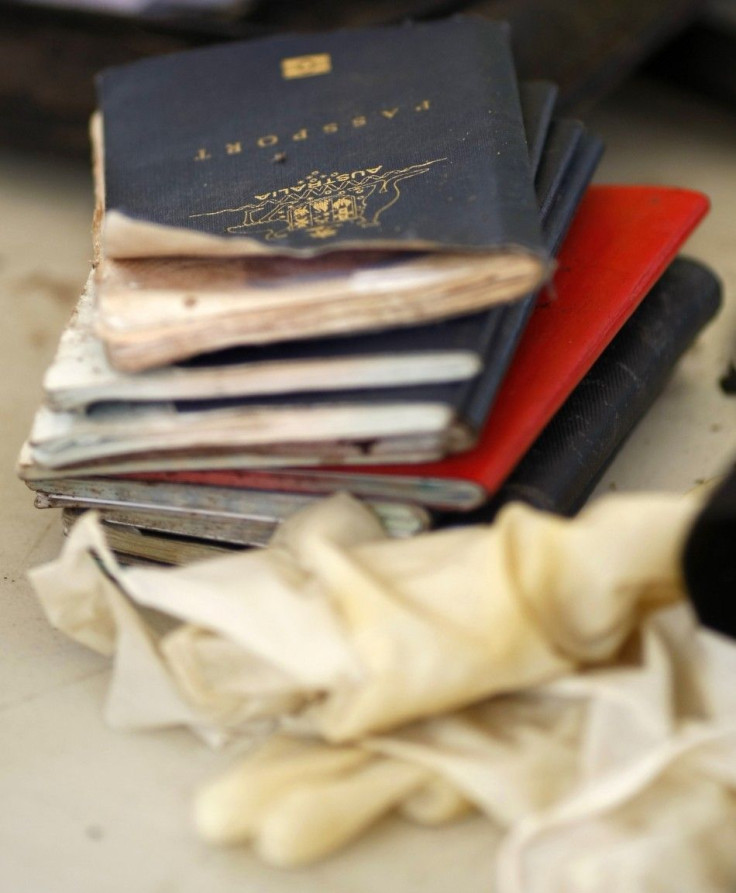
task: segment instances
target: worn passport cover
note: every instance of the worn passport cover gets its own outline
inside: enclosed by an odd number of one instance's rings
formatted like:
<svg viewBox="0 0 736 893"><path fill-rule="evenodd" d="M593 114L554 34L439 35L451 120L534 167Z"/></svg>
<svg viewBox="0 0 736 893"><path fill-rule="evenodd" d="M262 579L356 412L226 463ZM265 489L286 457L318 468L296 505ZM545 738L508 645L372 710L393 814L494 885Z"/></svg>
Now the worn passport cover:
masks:
<svg viewBox="0 0 736 893"><path fill-rule="evenodd" d="M550 81L538 80L520 81L519 88L523 119L531 169L535 173L539 165L546 143L546 138L555 110L558 94L557 85Z"/></svg>
<svg viewBox="0 0 736 893"><path fill-rule="evenodd" d="M721 306L721 285L711 271L694 261L677 257L545 429L493 499L475 511L440 515L434 519L435 526L489 522L507 501L522 500L542 509L571 514L583 504L622 444L656 398L678 360ZM727 500L725 490L708 507L694 528L685 557L691 592L702 618L719 630L736 636L736 602L723 594L736 592L736 563L731 557L736 529L736 478ZM122 497L126 488L151 488L142 492L150 504L162 499L169 513L174 505L179 512L197 498L212 512L216 508L223 513L224 530L206 522L189 528L199 539L267 543L275 522L256 539L249 518L233 531L226 527L239 493L255 501L259 518L275 495L262 491L263 503L259 505L257 490L119 481L105 482L110 495L117 488ZM61 481L38 483L37 505L100 505L100 481ZM169 515L159 509L160 518L143 513L138 516L137 538L119 546L146 555L154 544L140 536L156 526L171 533L182 532L168 522ZM387 515L383 504L383 524L391 524L392 535L409 535L408 521ZM131 524L136 521L123 503L111 505L109 520ZM283 493L286 511L297 510L300 496ZM92 501L73 501L90 493L95 497ZM156 488L171 488L171 493L154 494ZM395 503L395 509L410 508L411 504Z"/></svg>
<svg viewBox="0 0 736 893"><path fill-rule="evenodd" d="M674 258L684 241L709 209L706 196L689 190L666 187L596 185L589 188L559 256L559 268L552 287L535 309L477 446L468 452L438 462L372 468L370 473L359 467L326 470L292 469L281 471L221 470L173 472L156 478L203 484L326 493L343 488L359 494L417 500L437 509L473 509L498 489L543 429Z"/></svg>
<svg viewBox="0 0 736 893"><path fill-rule="evenodd" d="M206 540L216 540L233 544L254 545L267 543L276 526L300 508L304 508L312 502L312 497L291 494L229 488L201 487L168 483L132 481L119 478L102 482L94 480L61 479L51 482L37 482L30 485L35 491L36 508L91 509L99 511L101 516L128 527L151 530ZM430 526L428 513L419 506L388 501L367 501L390 535L400 537L410 536Z"/></svg>
<svg viewBox="0 0 736 893"><path fill-rule="evenodd" d="M500 382L529 312L517 305L493 307L483 312L417 325L347 336L282 342L272 345L243 345L195 356L144 375L115 371L105 356L103 345L93 334L94 281L90 281L64 334L56 356L43 379L46 402L56 410L80 409L92 402L123 400L160 400L260 394L400 386L464 380L477 377L487 360L486 374L492 374ZM524 81L519 87L532 174L541 169L536 188L544 195L561 163L558 133L548 159L545 146L557 92L553 83ZM564 227L557 204L548 228L561 237ZM564 188L579 200L581 192L570 183ZM569 209L563 209L565 221L572 218Z"/></svg>
<svg viewBox="0 0 736 893"><path fill-rule="evenodd" d="M397 387L366 391L344 389L334 392L314 392L308 395L291 393L275 394L268 398L238 398L232 401L209 400L177 403L183 412L215 409L219 407L256 405L289 406L348 404L366 407L382 403L389 404L436 403L452 408L455 428L467 433L453 436L452 441L473 442L485 421L534 303L536 297L532 295L508 306L473 315L471 322L477 327L476 336L481 335L486 339L479 349L483 356L483 367L480 374L464 383L447 382L413 387ZM538 169L536 179L543 231L550 255L557 253L602 153L602 144L598 138L586 133L584 126L576 121L564 119L556 123ZM449 330L467 328L467 320L450 320L445 324Z"/></svg>
<svg viewBox="0 0 736 893"><path fill-rule="evenodd" d="M569 154L554 152L554 139L548 159L546 153L537 178L537 186L542 212L543 230L551 256L557 255L602 155L603 146L599 138L586 132L582 127L565 135L575 147ZM463 392L458 402L457 414L476 435L482 430L499 390L537 300L537 294L532 294L523 300L515 302L504 309L505 317L487 348L485 366L477 378L461 386Z"/></svg>
<svg viewBox="0 0 736 893"><path fill-rule="evenodd" d="M266 396L145 401L91 403L82 413L51 412L46 406L37 413L29 440L35 461L41 466L64 467L106 458L144 455L165 464L169 457L160 454L174 448L197 455L207 451L226 455L228 448L268 448L273 456L288 448L293 461L357 461L362 455L391 457L392 461L427 459L464 449L475 442L525 319L512 315L508 343L501 344L499 354L492 350L485 358L484 372L466 384L441 383L414 387L303 393L276 393ZM549 153L555 170L563 164L574 182L579 184L574 202L551 203L546 194L539 198L546 208L545 231L551 245L556 246L570 221L583 188L593 170L586 153L579 165L577 152ZM558 175L542 177L547 189L560 189ZM600 155L598 140L592 140L594 162ZM581 141L577 129L572 135L575 146ZM531 299L516 303L526 307ZM562 213L551 214L554 206Z"/></svg>
<svg viewBox="0 0 736 893"><path fill-rule="evenodd" d="M106 253L124 257L127 250L111 246L110 236L120 217L240 242L247 252L316 254L349 247L485 251L505 248L544 257L515 74L506 28L498 23L453 19L438 22L231 43L147 60L105 71L97 82L104 123Z"/></svg>
<svg viewBox="0 0 736 893"><path fill-rule="evenodd" d="M316 393L301 399L294 395L286 397L274 395L267 406L261 400L201 401L212 394L194 389L188 394L189 400L177 404L181 417L179 421L186 422L185 413L194 412L190 417L198 425L197 412L202 409L207 410L207 427L210 432L208 442L223 443L215 431L215 425L224 423L221 410L236 409L239 413L256 411L259 416L259 428L264 426L263 408L275 412L273 422L283 422L285 413L289 418L307 410L309 422L302 429L314 437L324 436L324 429L313 430L314 426L324 424L324 414L318 415L314 413L319 401L328 409L332 404L344 422L347 401L352 401L360 411L361 426L365 431L364 410L372 410L372 418L376 419L375 409L381 409L385 413L394 412L402 400L402 422L410 412L416 419L416 412L424 406L427 420L437 413L439 407L447 417L451 407L456 411L445 424L448 433L441 436L468 437L467 424L472 430L483 421L488 405L502 376L525 319L520 317L511 307L492 310L469 319L449 320L438 325L423 327L433 331L428 341L422 337L417 345L411 344L411 332L406 336L396 333L397 339L392 340L389 334L387 342L381 345L381 338L374 339L374 344L388 350L397 346L421 348L432 344L451 348L453 342L460 348L454 335L461 333L466 344L475 345L486 365L482 375L471 389L448 385L428 387L392 388L385 391L361 392L351 391L344 384L341 392L333 395ZM128 390L121 394L97 395L98 401L104 401L105 411L101 417L95 412L91 419L100 418L109 429L113 420L111 411L117 409L115 428L118 438L124 434L121 425L125 425L128 438L138 430L143 430L141 417L132 424L127 412L121 415L115 400L173 400L186 395L176 388L156 390L166 379L162 379L154 373L143 376L129 376ZM558 244L563 230L569 222L583 187L580 177L585 168L576 162L571 177L573 182L578 184L575 191L576 200L557 204L554 213L550 214L554 245ZM47 422L56 424L55 435L46 424L44 432L34 428L36 439L41 438L33 448L37 463L55 465L63 458L54 450L53 460L50 452L52 440L60 447L58 426L47 412ZM525 119L529 128L530 147L543 142L548 123L544 109L549 103L550 87L544 88L548 100L542 103L539 113L526 107ZM56 386L65 378L73 383L79 371L78 357L72 349L72 353L66 352L65 373L61 367L57 368ZM404 454L410 448L414 459L420 458L416 455L417 449L422 449L426 457L446 450L436 445L431 448L425 441L420 445L414 440L398 453L398 447L392 449L392 455ZM160 407L167 410L163 416L159 413L157 425L171 425L174 421L166 407ZM98 439L103 433L99 425L95 424L84 435L85 443L93 433ZM69 395L68 389L54 390L53 382L46 381L55 397L52 404L58 404L63 390ZM71 400L62 402L68 409L78 405L75 401L86 394L82 388ZM341 453L328 445L325 457L337 461ZM72 444L68 436L66 416L59 416L64 427L63 437L71 449ZM72 348L81 335L79 329L67 333L71 338ZM553 153L553 167L563 162L559 153ZM153 417L149 414L146 418L146 426L150 427ZM354 450L347 455L353 458L361 454ZM83 315L81 307L76 317L80 323ZM545 176L548 183L555 183L555 177ZM75 449L75 462L83 460ZM297 461L295 452L291 450L292 462ZM586 183L593 169L585 173ZM65 463L73 462L70 453ZM297 455L304 456L306 450L301 450ZM467 421L464 412L466 405L468 410ZM248 424L244 417L240 424ZM424 329L413 329L414 334ZM190 429L190 438L196 433ZM231 428L230 442L234 436ZM99 358L92 363L99 365ZM272 388L270 393L279 393Z"/></svg>
<svg viewBox="0 0 736 893"><path fill-rule="evenodd" d="M66 466L105 456L151 454L160 451L164 442L197 452L240 445L275 444L298 442L299 452L290 452L307 460L319 455L323 462L356 459L362 454L355 449L345 455L339 451L347 442L368 443L368 449L412 460L437 456L469 446L475 440L506 367L513 344L502 344L498 357L493 350L485 358L486 369L469 386L452 384L374 390L277 394L248 398L171 400L160 404L114 403L90 406L84 416L44 413L37 416L31 436L33 454L39 465ZM578 203L559 203L564 215L553 214L547 194L540 196L555 227L547 236L556 247ZM554 170L564 163L575 183L584 169L587 183L593 167L578 165L576 153L550 153ZM518 339L524 319L503 320L510 343ZM548 171L542 181L547 189L557 188L560 178L549 173L549 165L542 164L540 172ZM576 146L580 136L576 129L572 137ZM600 154L596 140L594 158ZM583 187L582 182L577 190L578 199Z"/></svg>

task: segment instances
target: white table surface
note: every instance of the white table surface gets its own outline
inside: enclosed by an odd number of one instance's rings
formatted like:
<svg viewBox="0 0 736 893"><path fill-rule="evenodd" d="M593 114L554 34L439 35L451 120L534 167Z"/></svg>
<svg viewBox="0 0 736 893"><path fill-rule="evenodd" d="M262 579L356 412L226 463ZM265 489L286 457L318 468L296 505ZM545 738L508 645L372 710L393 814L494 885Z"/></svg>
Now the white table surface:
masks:
<svg viewBox="0 0 736 893"><path fill-rule="evenodd" d="M231 754L210 752L185 731L124 735L105 728L101 709L109 673L108 663L50 629L25 578L26 569L56 555L61 543L57 513L35 511L30 493L14 478L14 461L40 396L41 377L87 273L90 255L91 187L85 166L0 153L0 358L2 482L0 569L0 893L124 893L148 893L330 891L489 891L496 834L488 823L475 819L444 830L427 831L396 822L385 824L349 852L308 870L281 873L261 866L247 850L211 850L196 839L190 821L190 797L195 786L231 761ZM601 482L599 491L657 488L682 492L722 471L736 454L736 398L726 398L718 388L736 332L736 112L651 82L633 81L587 118L604 137L608 147L598 181L673 184L702 190L712 196L713 211L688 244L686 253L711 265L724 281L726 305L718 320L687 355L666 390Z"/></svg>

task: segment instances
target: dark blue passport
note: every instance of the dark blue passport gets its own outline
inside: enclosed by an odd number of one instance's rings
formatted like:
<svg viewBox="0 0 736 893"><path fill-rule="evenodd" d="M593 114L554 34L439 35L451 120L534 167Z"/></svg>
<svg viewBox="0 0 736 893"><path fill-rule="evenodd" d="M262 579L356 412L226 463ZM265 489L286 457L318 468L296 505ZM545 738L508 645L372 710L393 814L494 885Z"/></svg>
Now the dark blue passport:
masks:
<svg viewBox="0 0 736 893"><path fill-rule="evenodd" d="M557 85L549 81L537 80L521 81L519 88L523 118L531 167L534 174L539 166L546 143L546 135L553 118L558 95Z"/></svg>
<svg viewBox="0 0 736 893"><path fill-rule="evenodd" d="M473 317L478 325L487 324L484 368L478 376L466 382L364 390L317 391L308 394L287 393L264 396L203 400L177 401L175 407L183 420L187 415L223 409L279 408L288 411L289 407L348 406L357 408L382 405L387 408L402 405L443 405L453 409L452 421L444 432L438 454L459 451L472 445L486 418L535 301L533 294L521 301ZM545 190L539 196L539 202L546 210L543 216L543 226L550 252L555 253L559 247L598 162L602 149L600 141L577 124L569 128L561 121L557 135L566 134L566 138L555 142L548 167L546 149L539 168L538 187ZM87 410L91 416L109 411L108 404ZM561 143L572 142L573 151L563 150Z"/></svg>
<svg viewBox="0 0 736 893"><path fill-rule="evenodd" d="M546 148L536 179L542 215L543 230L550 254L555 257L574 218L576 210L595 172L603 152L603 144L597 136L586 132L579 122L571 122L578 126L567 131L567 135L574 144L574 150L569 153L557 150L561 148L558 143L550 152L548 169ZM497 324L487 346L484 367L476 379L464 385L456 386L461 395L457 399L457 414L471 431L477 434L484 424L536 302L536 294L500 309ZM557 134L566 128L560 127Z"/></svg>
<svg viewBox="0 0 736 893"><path fill-rule="evenodd" d="M411 354L417 356L461 351L475 357L484 368L483 374L500 382L528 316L528 299L517 305L495 307L479 313L418 325L348 336L284 342L275 345L241 346L195 356L179 365L191 368L215 368L245 363L268 362L287 363L291 360L318 360L338 357L384 355L389 365L393 356ZM520 83L520 95L531 170L540 199L549 203L553 196L551 191L563 186L573 206L581 196L580 189L572 190L572 183L563 184L564 175L579 176L581 172L568 170L578 139L572 133L567 121L557 123L553 145L547 143L557 94L555 85L540 80ZM560 221L549 220L545 235L556 234L551 246L555 251L563 238L564 227ZM300 381L294 381L294 391L303 390ZM378 387L382 385L367 381L366 387ZM564 143L564 134L571 137ZM590 177L586 171L585 184Z"/></svg>
<svg viewBox="0 0 736 893"><path fill-rule="evenodd" d="M505 25L468 19L451 19L437 22L237 42L140 61L103 72L97 83L104 124L105 196L107 212L117 211L130 218L232 239L245 239L263 253L320 253L350 247L484 251L510 248L544 258L546 253L540 230L515 73Z"/></svg>

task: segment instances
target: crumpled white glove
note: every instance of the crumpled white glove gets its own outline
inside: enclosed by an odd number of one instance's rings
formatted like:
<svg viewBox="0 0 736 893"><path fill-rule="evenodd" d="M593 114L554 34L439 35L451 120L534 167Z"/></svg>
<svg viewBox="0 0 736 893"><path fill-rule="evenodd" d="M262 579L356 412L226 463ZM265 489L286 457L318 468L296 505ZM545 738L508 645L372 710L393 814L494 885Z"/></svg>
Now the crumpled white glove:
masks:
<svg viewBox="0 0 736 893"><path fill-rule="evenodd" d="M631 496L605 499L571 521L511 505L492 527L435 532L404 542L386 540L372 515L348 497L334 497L286 523L271 548L172 570L120 569L92 515L80 521L59 560L32 573L34 584L51 621L79 641L116 659L107 709L110 722L129 728L185 723L213 742L279 721L283 733L197 797L197 827L212 841L252 840L264 857L278 864L302 864L345 843L386 812L396 809L420 822L439 823L476 809L509 831L497 859L499 893L610 893L688 889L720 893L736 879L733 839L736 769L736 647L697 628L683 598L678 555L698 500L664 496ZM312 736L294 741L285 732Z"/></svg>
<svg viewBox="0 0 736 893"><path fill-rule="evenodd" d="M218 844L250 842L265 860L284 867L311 862L342 846L392 810L423 824L441 824L478 810L507 832L498 854L497 893L677 893L684 889L707 893L724 893L736 884L736 697L731 682L736 671L736 646L698 628L687 605L679 605L650 616L617 665L566 676L522 693L495 698L461 711L412 724L384 736L371 736L347 746L277 737L199 793L194 813L202 837Z"/></svg>
<svg viewBox="0 0 736 893"><path fill-rule="evenodd" d="M52 623L87 645L115 655L115 673L108 703L108 720L126 728L185 723L213 739L246 729L259 719L298 718L301 730L333 742L344 742L468 705L495 694L518 690L564 674L577 666L611 660L646 613L683 597L677 556L698 501L670 496L610 497L570 521L517 504L505 508L492 526L440 531L401 541L387 539L371 512L348 496L337 495L287 520L269 548L171 569L119 568L92 515L78 522L59 560L32 572L31 579Z"/></svg>

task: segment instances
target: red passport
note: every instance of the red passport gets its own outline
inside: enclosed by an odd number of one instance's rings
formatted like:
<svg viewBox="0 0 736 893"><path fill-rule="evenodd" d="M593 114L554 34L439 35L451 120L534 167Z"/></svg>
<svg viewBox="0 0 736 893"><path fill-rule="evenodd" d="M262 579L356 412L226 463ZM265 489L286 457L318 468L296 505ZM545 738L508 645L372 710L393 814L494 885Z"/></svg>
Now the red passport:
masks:
<svg viewBox="0 0 736 893"><path fill-rule="evenodd" d="M662 274L709 208L708 198L699 192L670 187L596 185L589 188L560 252L557 271L551 285L542 292L475 448L436 462L411 465L357 466L271 470L227 470L183 471L140 475L146 479L253 489L322 493L346 489L358 495L419 502L431 508L465 510L476 507L494 493Z"/></svg>

